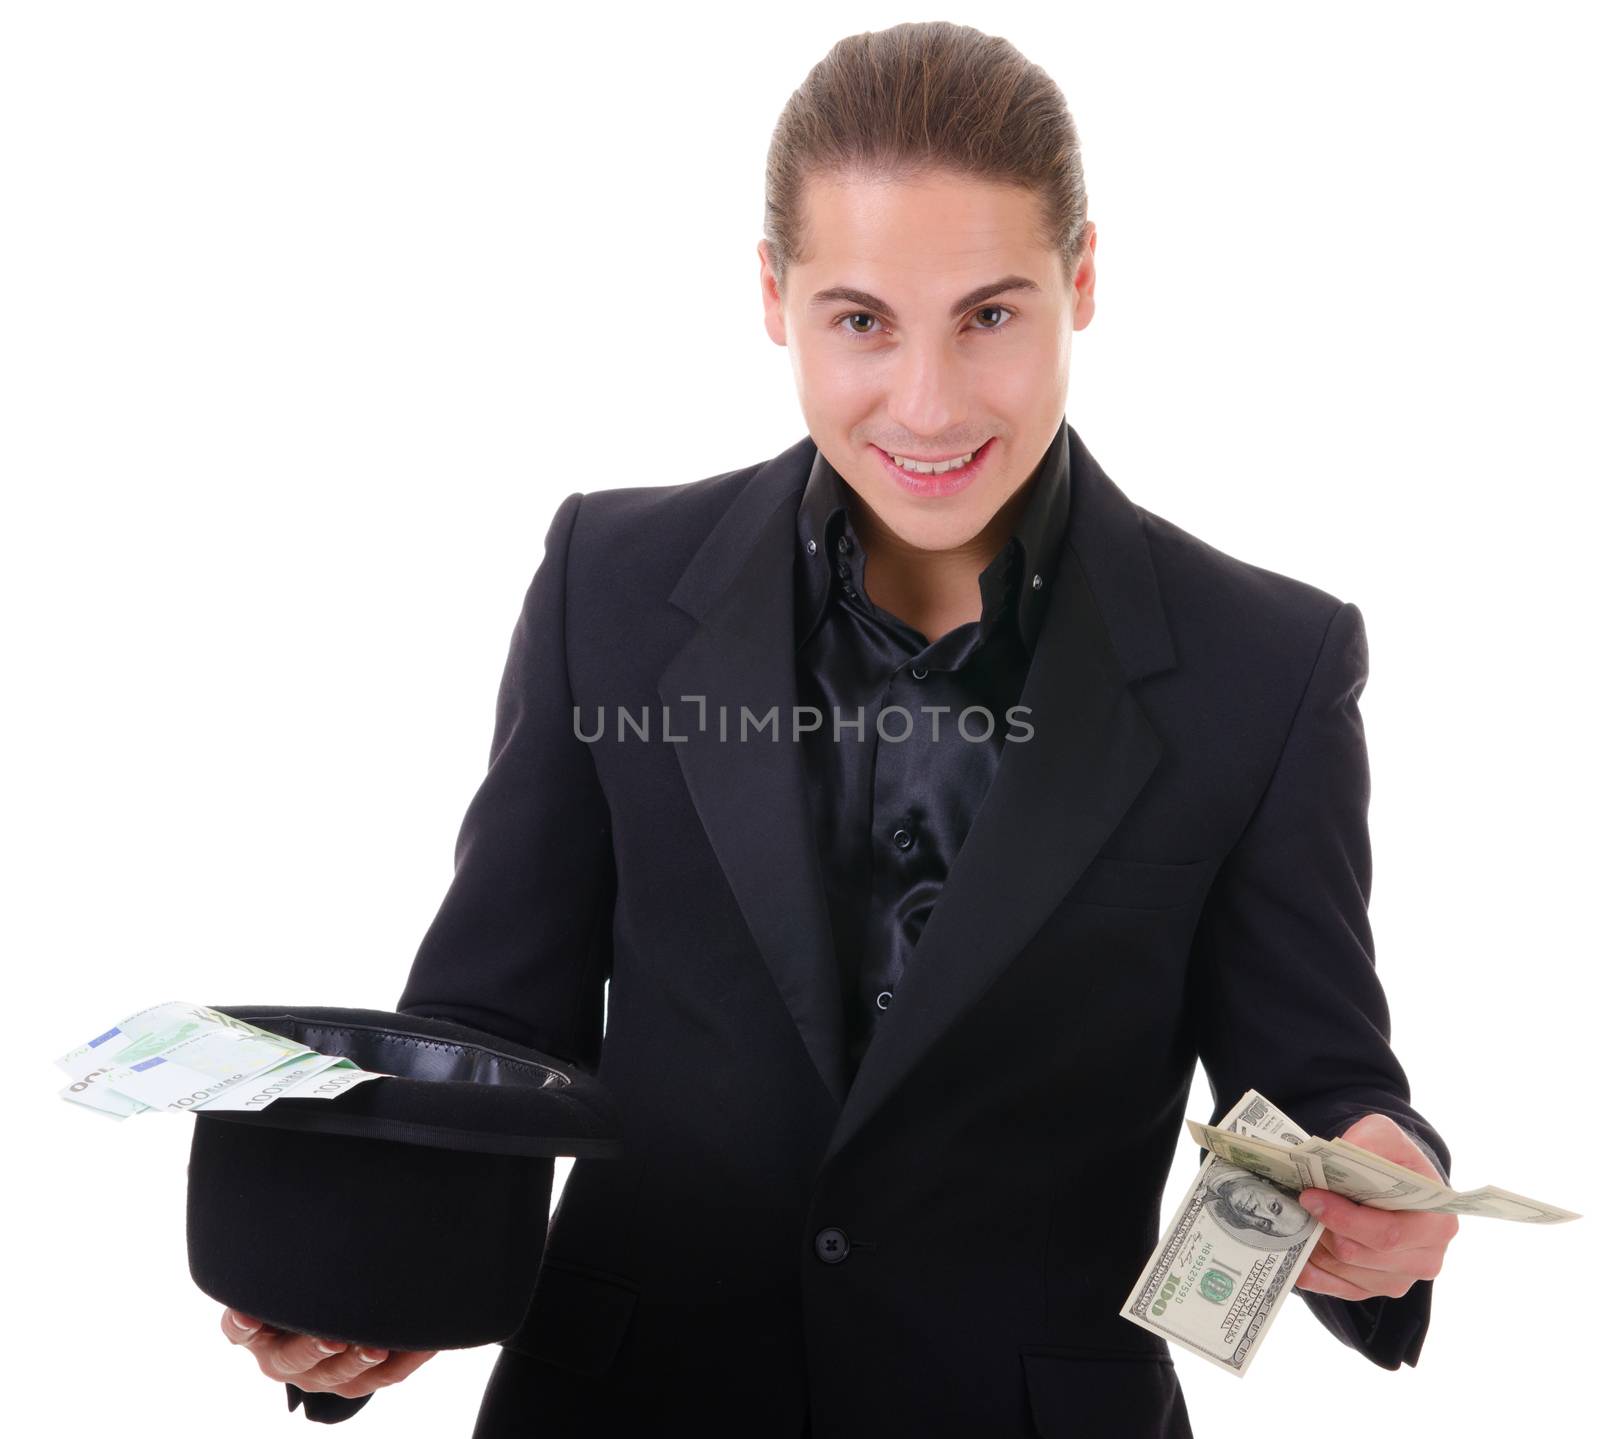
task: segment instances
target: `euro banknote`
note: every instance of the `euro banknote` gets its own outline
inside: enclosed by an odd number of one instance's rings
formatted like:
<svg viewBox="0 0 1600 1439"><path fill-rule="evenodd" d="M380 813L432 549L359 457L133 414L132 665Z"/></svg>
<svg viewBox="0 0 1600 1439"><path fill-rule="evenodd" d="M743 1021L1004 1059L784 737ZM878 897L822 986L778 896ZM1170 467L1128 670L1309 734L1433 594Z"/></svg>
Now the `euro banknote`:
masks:
<svg viewBox="0 0 1600 1439"><path fill-rule="evenodd" d="M344 1056L320 1054L303 1044L205 1006L171 1000L139 1011L54 1061L72 1081L60 1092L61 1098L118 1119L153 1110L176 1113L201 1110L259 1111L283 1097L331 1099L368 1080L387 1076L362 1069Z"/></svg>

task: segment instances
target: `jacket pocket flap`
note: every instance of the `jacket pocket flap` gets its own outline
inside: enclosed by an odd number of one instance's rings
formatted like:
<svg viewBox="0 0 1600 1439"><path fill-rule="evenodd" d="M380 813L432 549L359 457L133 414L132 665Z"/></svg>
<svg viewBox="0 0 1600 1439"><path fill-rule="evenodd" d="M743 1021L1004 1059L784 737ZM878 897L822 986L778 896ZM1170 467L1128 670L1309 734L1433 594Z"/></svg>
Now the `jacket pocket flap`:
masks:
<svg viewBox="0 0 1600 1439"><path fill-rule="evenodd" d="M637 1291L624 1280L546 1259L542 1263L525 1319L518 1331L503 1343L505 1348L588 1375L603 1374L615 1360L637 1302Z"/></svg>
<svg viewBox="0 0 1600 1439"><path fill-rule="evenodd" d="M1165 1353L1130 1353L1074 1354L1068 1351L1021 1350L1035 1427L1042 1439L1159 1439L1191 1439L1191 1430L1172 1359Z"/></svg>

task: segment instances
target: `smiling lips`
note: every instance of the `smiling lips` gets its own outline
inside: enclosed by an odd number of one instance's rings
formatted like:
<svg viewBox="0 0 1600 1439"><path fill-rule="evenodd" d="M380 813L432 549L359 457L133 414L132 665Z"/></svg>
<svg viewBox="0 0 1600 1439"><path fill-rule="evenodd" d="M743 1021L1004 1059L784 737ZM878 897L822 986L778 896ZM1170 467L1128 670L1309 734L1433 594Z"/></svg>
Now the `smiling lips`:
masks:
<svg viewBox="0 0 1600 1439"><path fill-rule="evenodd" d="M941 461L922 461L890 453L877 446L872 446L885 468L903 489L919 497L940 497L954 494L967 487L985 467L986 462L994 447L994 441L992 437L967 455L957 455Z"/></svg>
<svg viewBox="0 0 1600 1439"><path fill-rule="evenodd" d="M914 473L933 474L944 473L951 469L959 468L971 460L976 450L958 456L936 461L926 461L903 455L891 453L891 458L898 464Z"/></svg>

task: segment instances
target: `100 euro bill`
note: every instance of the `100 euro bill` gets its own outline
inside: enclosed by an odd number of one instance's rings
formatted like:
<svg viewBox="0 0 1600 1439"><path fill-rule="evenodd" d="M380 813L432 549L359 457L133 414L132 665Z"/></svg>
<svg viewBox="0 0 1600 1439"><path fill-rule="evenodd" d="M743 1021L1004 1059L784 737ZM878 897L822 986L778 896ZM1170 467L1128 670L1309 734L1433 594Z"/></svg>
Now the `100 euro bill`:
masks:
<svg viewBox="0 0 1600 1439"><path fill-rule="evenodd" d="M60 1093L61 1098L119 1119L150 1110L181 1113L198 1109L248 1111L261 1109L282 1098L332 1098L365 1081L386 1076L363 1070L342 1056L319 1054L302 1044L207 1007L179 1002L168 1002L142 1010L55 1060L72 1080Z"/></svg>

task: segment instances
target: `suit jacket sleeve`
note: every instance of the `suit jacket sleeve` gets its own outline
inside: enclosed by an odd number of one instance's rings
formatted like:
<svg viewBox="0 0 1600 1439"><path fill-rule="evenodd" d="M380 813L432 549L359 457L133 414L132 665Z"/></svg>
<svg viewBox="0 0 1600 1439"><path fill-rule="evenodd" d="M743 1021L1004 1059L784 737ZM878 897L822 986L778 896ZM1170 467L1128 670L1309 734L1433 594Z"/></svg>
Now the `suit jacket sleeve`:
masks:
<svg viewBox="0 0 1600 1439"><path fill-rule="evenodd" d="M309 1421L323 1423L337 1423L349 1418L361 1409L372 1398L371 1394L352 1399L328 1392L318 1391L304 1392L291 1382L286 1384L288 1407L291 1412L299 1408Z"/></svg>
<svg viewBox="0 0 1600 1439"><path fill-rule="evenodd" d="M416 955L397 1007L401 1012L453 1019L515 1040L592 1071L599 1066L605 983L610 973L615 874L609 811L589 745L577 736L567 657L567 567L582 496L574 492L558 506L512 634L500 686L487 772L466 810L456 843L454 878Z"/></svg>
<svg viewBox="0 0 1600 1439"><path fill-rule="evenodd" d="M1388 1005L1378 978L1368 914L1372 866L1367 820L1371 778L1358 700L1368 677L1368 649L1361 611L1347 601L1332 614L1272 774L1249 821L1217 873L1196 930L1191 981L1197 1049L1210 1081L1216 1122L1253 1087L1308 1132L1333 1139L1370 1111L1386 1114L1413 1135L1448 1180L1450 1156L1441 1136L1411 1105L1407 1076L1391 1048ZM1418 1279L1404 1297L1349 1301L1296 1289L1325 1328L1383 1368L1417 1363L1429 1320L1433 1281Z"/></svg>
<svg viewBox="0 0 1600 1439"><path fill-rule="evenodd" d="M566 655L566 576L569 545L583 495L574 492L558 506L512 634L500 685L487 773L467 807L455 848L454 877L413 961L397 1010L404 1013L448 1018L505 1036L593 1071L599 1063L615 881L608 810L588 746L575 733ZM354 1415L372 1396L352 1399L286 1385L288 1407L319 1423L338 1423Z"/></svg>

